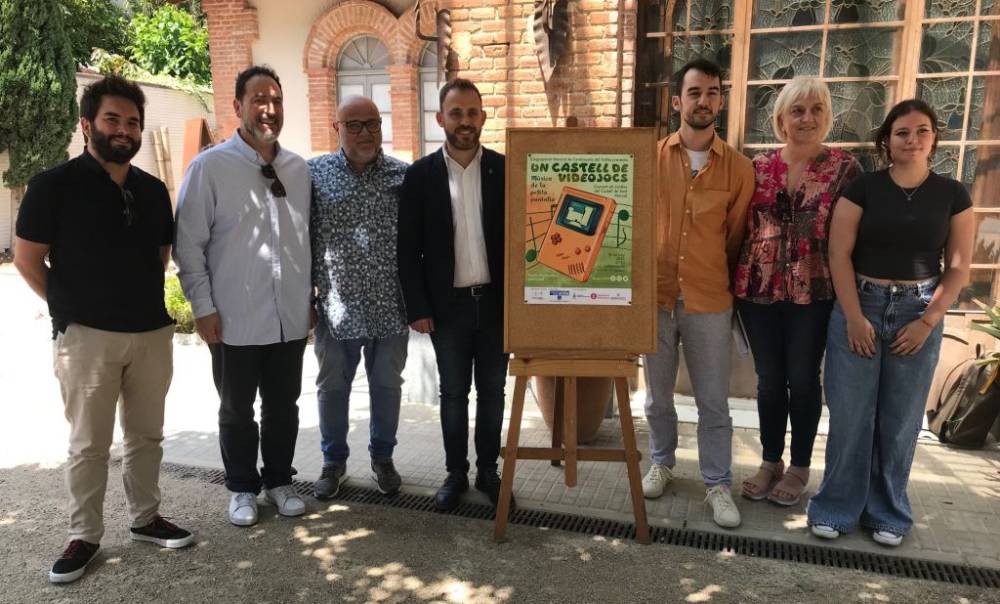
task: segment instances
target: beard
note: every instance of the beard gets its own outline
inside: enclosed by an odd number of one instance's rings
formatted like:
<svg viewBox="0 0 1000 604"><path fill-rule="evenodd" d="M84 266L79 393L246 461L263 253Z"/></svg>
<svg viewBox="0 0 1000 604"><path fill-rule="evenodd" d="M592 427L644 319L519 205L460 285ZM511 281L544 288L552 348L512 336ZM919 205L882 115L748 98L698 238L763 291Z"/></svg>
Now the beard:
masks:
<svg viewBox="0 0 1000 604"><path fill-rule="evenodd" d="M106 135L96 128L92 128L90 138L98 155L106 162L120 164L126 164L136 155L141 147L141 139L133 139L125 135L118 135L110 136ZM127 148L118 147L111 143L114 140L123 140L128 141L129 145Z"/></svg>
<svg viewBox="0 0 1000 604"><path fill-rule="evenodd" d="M244 132L258 142L265 144L275 143L278 139L282 125L281 119L273 119L273 123L270 130L265 129L258 121L243 121L242 128Z"/></svg>
<svg viewBox="0 0 1000 604"><path fill-rule="evenodd" d="M474 149L479 145L480 131L474 128L459 128L453 131L446 131L446 139L453 148L460 150L469 150ZM466 137L471 134L471 139L467 138L462 139L464 135Z"/></svg>
<svg viewBox="0 0 1000 604"><path fill-rule="evenodd" d="M684 122L693 129L700 130L713 127L718 116L717 114L710 113L697 113L693 111L690 114L683 116Z"/></svg>

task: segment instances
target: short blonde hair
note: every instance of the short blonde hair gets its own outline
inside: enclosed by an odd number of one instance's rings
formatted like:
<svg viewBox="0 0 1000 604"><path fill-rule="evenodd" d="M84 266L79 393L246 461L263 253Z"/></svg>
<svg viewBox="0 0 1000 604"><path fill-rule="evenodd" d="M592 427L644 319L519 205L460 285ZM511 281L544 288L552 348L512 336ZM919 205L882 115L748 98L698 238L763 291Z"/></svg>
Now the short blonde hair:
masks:
<svg viewBox="0 0 1000 604"><path fill-rule="evenodd" d="M817 98L823 103L826 109L825 116L825 123L821 124L822 135L820 140L825 140L831 129L833 121L831 93L826 83L817 78L808 76L796 76L793 80L784 86L778 95L773 109L772 120L773 130L777 139L785 143L785 137L781 127L780 118L795 102L810 98Z"/></svg>

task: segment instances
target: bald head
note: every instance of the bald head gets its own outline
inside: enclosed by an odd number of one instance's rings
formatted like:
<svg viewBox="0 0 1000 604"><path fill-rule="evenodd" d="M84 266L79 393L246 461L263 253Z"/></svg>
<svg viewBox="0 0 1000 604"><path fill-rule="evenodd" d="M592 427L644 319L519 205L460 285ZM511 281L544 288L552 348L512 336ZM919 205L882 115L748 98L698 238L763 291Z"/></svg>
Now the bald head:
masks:
<svg viewBox="0 0 1000 604"><path fill-rule="evenodd" d="M338 105L336 127L340 143L349 161L354 169L359 172L376 159L382 143L381 120L378 108L370 99L360 96L351 96L346 98Z"/></svg>

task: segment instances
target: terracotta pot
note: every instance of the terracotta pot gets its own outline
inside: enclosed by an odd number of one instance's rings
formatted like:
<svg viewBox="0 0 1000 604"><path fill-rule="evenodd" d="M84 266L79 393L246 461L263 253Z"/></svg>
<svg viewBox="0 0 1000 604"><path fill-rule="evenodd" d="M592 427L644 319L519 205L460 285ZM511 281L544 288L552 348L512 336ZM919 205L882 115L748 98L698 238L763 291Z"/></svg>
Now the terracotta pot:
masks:
<svg viewBox="0 0 1000 604"><path fill-rule="evenodd" d="M585 444L594 440L601 426L613 389L613 378L577 378L577 443ZM546 424L551 432L553 425L555 382L555 378L535 376L533 380L534 391L537 402Z"/></svg>

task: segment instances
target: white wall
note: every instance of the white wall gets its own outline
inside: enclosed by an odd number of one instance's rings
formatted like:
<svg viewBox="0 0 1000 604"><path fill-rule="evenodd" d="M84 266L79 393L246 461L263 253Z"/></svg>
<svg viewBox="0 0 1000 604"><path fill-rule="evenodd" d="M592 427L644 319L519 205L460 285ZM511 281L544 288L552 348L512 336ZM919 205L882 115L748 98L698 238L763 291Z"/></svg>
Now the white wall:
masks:
<svg viewBox="0 0 1000 604"><path fill-rule="evenodd" d="M284 95L284 124L280 139L281 145L305 157L312 157L309 114L308 83L303 66L304 47L313 23L335 3L330 1L316 2L297 2L293 11L286 0L254 0L250 3L257 8L259 37L253 44L253 57L255 62L265 63L274 69L280 78ZM230 90L218 92L233 95Z"/></svg>

